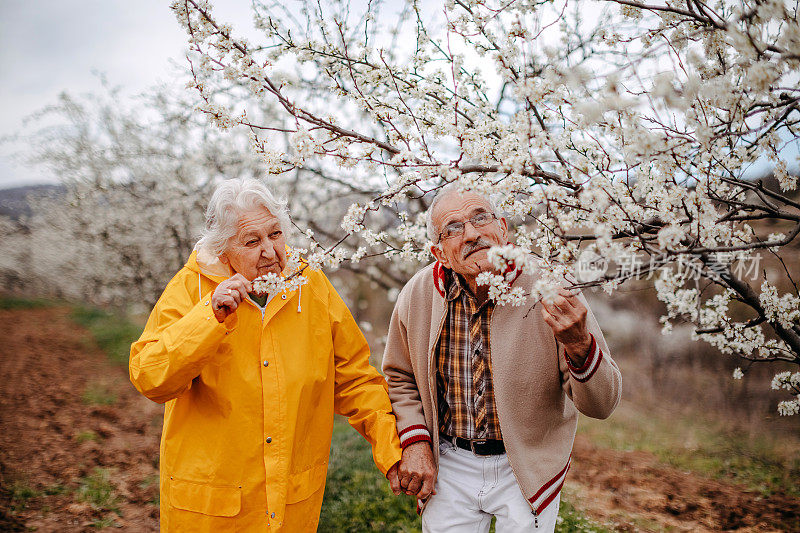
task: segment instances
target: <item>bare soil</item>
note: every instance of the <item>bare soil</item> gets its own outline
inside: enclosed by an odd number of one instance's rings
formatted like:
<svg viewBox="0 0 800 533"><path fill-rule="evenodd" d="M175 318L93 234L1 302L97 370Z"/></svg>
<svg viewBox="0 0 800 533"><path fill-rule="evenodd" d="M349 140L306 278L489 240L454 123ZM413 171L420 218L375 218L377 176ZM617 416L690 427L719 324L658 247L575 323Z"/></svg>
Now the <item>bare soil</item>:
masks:
<svg viewBox="0 0 800 533"><path fill-rule="evenodd" d="M127 532L158 530L158 448L163 408L141 397L129 383L126 369L112 364L90 340L89 334L71 322L67 308L0 311L0 446L0 532L29 530L69 532L93 530L97 525L113 523ZM574 502L590 516L623 531L800 531L800 500L779 494L766 499L742 486L710 479L660 464L653 455L642 452L624 452L598 448L580 436L575 445L573 465L566 484ZM118 500L101 508L81 497L81 486L98 468L106 469Z"/></svg>
<svg viewBox="0 0 800 533"><path fill-rule="evenodd" d="M649 452L601 449L594 446L584 437L579 435L574 446L572 467L568 477L568 485L577 495L573 502L592 517L602 522L615 524L617 529L624 531L658 530L695 532L718 531L760 532L765 531L800 531L800 499L774 493L768 499L742 486L711 479L665 465Z"/></svg>
<svg viewBox="0 0 800 533"><path fill-rule="evenodd" d="M44 532L54 531L65 532L94 530L93 524L102 520L111 521L129 531L154 531L158 530L157 481L158 451L163 409L138 394L127 379L126 369L111 364L102 352L89 341L90 335L71 321L65 307L27 310L0 311L0 422L0 471L3 494L0 530L13 530L22 525ZM96 468L108 469L111 484L120 498L104 510L80 497L81 480L93 474ZM88 394L84 399L86 390L102 391L110 405L96 404ZM26 489L34 492L32 496L11 502L11 493ZM91 431L96 437L81 441Z"/></svg>

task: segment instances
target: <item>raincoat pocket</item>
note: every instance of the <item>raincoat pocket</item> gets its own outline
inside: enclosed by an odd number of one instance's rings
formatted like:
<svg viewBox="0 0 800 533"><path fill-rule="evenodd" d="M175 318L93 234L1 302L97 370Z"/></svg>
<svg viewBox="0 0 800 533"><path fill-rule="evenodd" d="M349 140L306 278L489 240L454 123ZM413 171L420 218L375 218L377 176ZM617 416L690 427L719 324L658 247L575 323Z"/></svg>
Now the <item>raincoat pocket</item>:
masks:
<svg viewBox="0 0 800 533"><path fill-rule="evenodd" d="M310 468L290 476L286 502L288 504L296 503L305 500L325 485L327 469L327 463L323 463Z"/></svg>
<svg viewBox="0 0 800 533"><path fill-rule="evenodd" d="M169 501L172 506L179 509L195 512L211 516L233 517L240 513L241 506L241 488L236 486L227 486L215 485L174 478L170 478Z"/></svg>

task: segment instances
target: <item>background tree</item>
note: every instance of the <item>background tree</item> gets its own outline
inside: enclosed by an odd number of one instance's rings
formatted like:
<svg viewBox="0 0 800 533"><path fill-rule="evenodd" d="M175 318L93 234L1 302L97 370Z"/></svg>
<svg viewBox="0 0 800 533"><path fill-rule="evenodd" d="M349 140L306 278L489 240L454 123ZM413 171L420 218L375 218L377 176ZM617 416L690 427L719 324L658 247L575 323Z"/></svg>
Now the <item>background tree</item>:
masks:
<svg viewBox="0 0 800 533"><path fill-rule="evenodd" d="M184 90L179 83L155 87L133 98L105 82L100 92L79 96L62 95L58 102L35 114L18 140L25 143L24 157L30 164L45 165L64 185L32 199L33 213L18 220L2 219L4 234L0 272L6 289L107 305L136 312L151 308L167 281L181 267L192 250L202 228L203 210L217 181L240 176L263 177L263 157L251 151L247 132L240 129L222 131L209 125L205 115L195 112L200 98ZM355 186L336 174L326 175L322 168L309 164L272 179L271 187L289 200L292 216L298 227L313 229L318 245L330 247L339 239L334 229L352 199L367 198L377 190ZM411 272L388 267L389 259L379 256L368 262L348 261L340 266L365 278L368 285L383 291L399 288ZM368 288L352 277L341 287L356 294ZM337 254L363 248L353 239L339 245ZM234 84L218 90L218 97L229 99L239 88ZM387 217L380 223L388 230L395 231L395 217ZM307 237L293 234L293 241L307 247ZM268 105L258 112L271 113Z"/></svg>
<svg viewBox="0 0 800 533"><path fill-rule="evenodd" d="M125 308L141 309L151 306L162 292L165 282L182 266L195 244L203 219L203 210L216 180L244 175L253 176L259 172L257 159L248 151L246 136L231 136L204 126L204 116L194 113L190 96L165 86L133 99L122 97L120 90L105 85L103 92L77 97L63 94L57 104L47 107L31 119L34 132L25 134L30 162L48 166L65 184L64 192L35 200L33 215L20 221L3 244L8 256L3 277L16 280L33 292Z"/></svg>

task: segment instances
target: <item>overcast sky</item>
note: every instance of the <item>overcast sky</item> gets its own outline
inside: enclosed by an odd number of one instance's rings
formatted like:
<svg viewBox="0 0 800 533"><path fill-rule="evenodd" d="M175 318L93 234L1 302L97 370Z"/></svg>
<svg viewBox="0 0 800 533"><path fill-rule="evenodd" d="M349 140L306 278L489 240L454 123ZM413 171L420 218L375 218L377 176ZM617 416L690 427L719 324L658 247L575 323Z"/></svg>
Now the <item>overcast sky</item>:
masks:
<svg viewBox="0 0 800 533"><path fill-rule="evenodd" d="M99 91L100 85L95 72L103 72L112 85L120 85L128 92L134 93L167 78L171 71L170 60L183 61L187 40L169 8L169 0L0 0L0 137L18 132L24 117L56 101L59 93L65 91L76 94ZM0 188L50 180L54 178L33 169L13 163L9 156L14 148L0 145ZM223 20L233 23L236 28L250 28L250 0L228 0L215 8L215 13Z"/></svg>
<svg viewBox="0 0 800 533"><path fill-rule="evenodd" d="M133 94L169 77L174 71L169 61L185 62L186 38L169 8L169 0L0 0L0 137L13 134L19 130L24 117L56 101L61 91L77 94L98 91L101 87L95 72L104 73L111 85L123 87L128 94ZM42 171L13 163L9 154L20 148L0 143L0 188L56 180ZM232 24L238 34L255 40L250 11L250 0L228 0L214 3L217 19ZM797 143L788 158L790 168L797 168ZM766 163L754 166L762 170Z"/></svg>

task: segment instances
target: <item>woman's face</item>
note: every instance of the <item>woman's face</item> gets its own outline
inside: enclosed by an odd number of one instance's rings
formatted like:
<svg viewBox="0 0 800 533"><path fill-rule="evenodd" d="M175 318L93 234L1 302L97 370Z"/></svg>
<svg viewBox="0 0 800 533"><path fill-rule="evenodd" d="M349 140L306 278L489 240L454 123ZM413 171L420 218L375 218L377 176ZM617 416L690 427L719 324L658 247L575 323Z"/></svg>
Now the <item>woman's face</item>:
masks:
<svg viewBox="0 0 800 533"><path fill-rule="evenodd" d="M251 281L257 277L265 275L271 272L279 275L286 266L286 257L285 238L279 219L265 208L258 208L242 213L237 224L237 233L231 240L225 252L220 256L220 260L231 267L235 272L241 274Z"/></svg>

